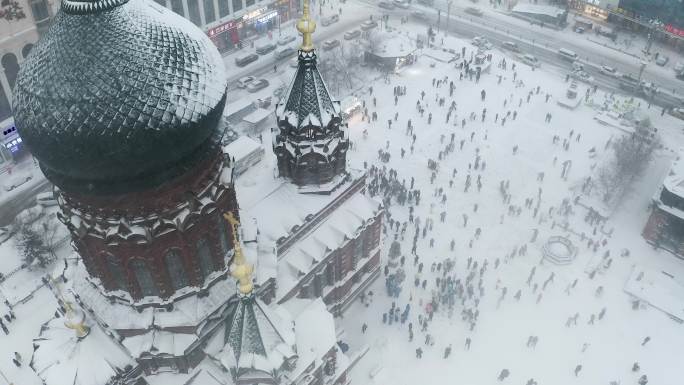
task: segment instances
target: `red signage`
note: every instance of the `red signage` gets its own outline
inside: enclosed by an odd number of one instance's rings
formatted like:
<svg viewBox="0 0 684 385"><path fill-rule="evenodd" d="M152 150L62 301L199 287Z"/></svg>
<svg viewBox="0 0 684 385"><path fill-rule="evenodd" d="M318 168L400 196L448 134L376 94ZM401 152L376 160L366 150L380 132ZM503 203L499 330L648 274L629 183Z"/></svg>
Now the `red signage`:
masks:
<svg viewBox="0 0 684 385"><path fill-rule="evenodd" d="M665 30L675 35L684 37L684 29L680 29L668 24L668 25L665 26Z"/></svg>
<svg viewBox="0 0 684 385"><path fill-rule="evenodd" d="M229 21L219 26L209 29L207 33L209 37L212 37L219 34L232 29L235 29L238 25L239 24L234 21Z"/></svg>

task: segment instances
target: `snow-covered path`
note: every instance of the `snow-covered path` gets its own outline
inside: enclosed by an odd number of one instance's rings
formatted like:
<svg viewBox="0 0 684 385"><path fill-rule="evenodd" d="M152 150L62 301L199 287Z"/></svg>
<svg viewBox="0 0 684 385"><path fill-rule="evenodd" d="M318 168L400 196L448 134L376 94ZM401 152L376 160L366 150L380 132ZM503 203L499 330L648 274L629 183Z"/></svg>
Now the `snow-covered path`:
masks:
<svg viewBox="0 0 684 385"><path fill-rule="evenodd" d="M339 321L353 350L367 343L371 349L354 374L354 383L370 383L370 368L385 367L373 380L378 384L495 384L500 371L505 368L511 373L504 383L523 384L532 378L539 384L607 384L614 380L633 385L645 373L652 384L678 384L676 369L684 359L684 327L656 309L646 307L636 310L622 288L634 265L663 271L684 279L684 263L667 253L653 250L639 235L646 220L648 202L667 169L673 154L668 149L660 152L642 180L635 184L605 229L614 229L612 236L591 233L591 227L583 221L585 212L575 206L576 214L567 218L570 228L606 243L594 252L578 236L567 233L555 224L566 220L556 212L564 199L573 199L571 189L581 183L606 156L605 143L622 132L593 121L595 111L582 104L575 112L559 107L554 101L564 93L568 84L555 75L518 64L513 72L510 57L506 71L496 66L502 55L494 53L492 74L484 74L479 82L458 79L459 71L422 56L417 64L390 79L390 84L375 81L363 96L370 114L378 112L376 123L354 121L349 126L355 147L349 158L360 168L364 162L396 171L409 188L411 177L422 194L413 216L421 218L416 252L425 268L418 275L411 249L416 223L409 223L401 244L407 277L399 298L388 298L383 276L373 287L374 299L368 308L357 302ZM453 259L457 265L450 275L464 282L468 273L468 257L479 263L473 283L476 293L480 269L485 260L489 263L482 277L484 294L478 307L465 303L480 314L473 331L460 315L464 307L458 299L451 319L444 305L437 312L426 330L436 341L428 348L417 318L436 291L435 278L444 276L439 271L431 272L431 264ZM567 267L541 263L541 246L552 235L568 236L580 250L576 260ZM680 122L643 106L671 149L683 144ZM410 302L410 314L406 323L383 324L382 319L394 300L401 311ZM613 260L610 268L591 279L585 270L608 251ZM400 207L394 198L389 211L393 220L408 221L410 203ZM504 204L499 182L509 181L510 202ZM416 137L413 154L406 128L410 118ZM454 133L455 151L437 160ZM407 92L394 106L394 86L406 86ZM447 43L458 50L466 45L468 58L472 47L455 38ZM440 162L433 184L427 159ZM391 154L388 163L378 161L378 148ZM425 112L421 118L416 106L423 90ZM568 179L561 178L562 163L571 161ZM540 339L535 349L525 347L529 335ZM453 99L458 106L446 124L446 114ZM433 220L433 229L422 236L427 217ZM592 314L596 317L604 307L606 316L589 325ZM566 321L578 312L577 324L566 328ZM415 277L427 281L426 289L414 286ZM444 348L453 343L453 353L443 360ZM438 88L432 86L432 78L440 79L449 78ZM506 256L526 245L526 255ZM409 343L408 322L412 322L415 338ZM529 287L525 282L534 266L537 270ZM509 291L497 309L497 303L504 286ZM386 250L396 231L387 229ZM449 95L449 80L457 85L452 99ZM441 186L447 199L444 205L442 196L434 191ZM638 374L631 371L634 361L642 367ZM418 347L424 350L423 359L415 358ZM600 91L591 97L601 101L605 95ZM466 338L473 340L469 351L464 348ZM631 250L628 258L619 256L623 249ZM467 175L473 184L464 192ZM534 229L540 230L535 242L531 242ZM476 182L479 175L483 186L479 193ZM366 334L361 334L361 324L369 325ZM574 371L578 364L583 366L576 379ZM435 95L446 100L439 108ZM479 95L483 88L487 92L484 102ZM647 335L652 339L644 346L640 345ZM452 238L456 242L454 251L449 250ZM445 223L440 222L441 212L446 212ZM551 123L545 123L546 114L551 113ZM481 121L483 107L487 109L485 120ZM501 119L511 111L503 127ZM523 85L513 81L514 72ZM598 156L588 157L594 147ZM521 289L519 302L513 295ZM554 273L554 281L543 284ZM576 287L565 293L576 279ZM580 84L581 97L587 88ZM569 138L567 151L562 142ZM522 213L509 215L520 207ZM479 153L478 169L473 169ZM525 199L533 201L527 209ZM533 212L540 200L538 214ZM599 286L604 292L596 297ZM482 236L474 236L479 227Z"/></svg>

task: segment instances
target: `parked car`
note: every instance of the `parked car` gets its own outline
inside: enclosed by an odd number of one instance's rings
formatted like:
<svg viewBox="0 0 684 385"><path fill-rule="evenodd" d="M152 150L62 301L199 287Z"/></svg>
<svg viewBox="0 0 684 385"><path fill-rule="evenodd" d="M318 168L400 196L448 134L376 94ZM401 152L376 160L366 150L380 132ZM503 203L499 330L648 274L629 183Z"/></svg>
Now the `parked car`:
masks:
<svg viewBox="0 0 684 385"><path fill-rule="evenodd" d="M358 38L361 36L361 31L359 30L351 30L353 31L349 31L345 32L344 37L345 40L350 40Z"/></svg>
<svg viewBox="0 0 684 385"><path fill-rule="evenodd" d="M540 67L541 64L539 60L533 55L529 54L525 54L525 55L520 56L520 60L524 63L531 66L532 67L536 68Z"/></svg>
<svg viewBox="0 0 684 385"><path fill-rule="evenodd" d="M425 20L427 19L427 15L422 11L416 10L411 13L412 17L413 17L419 20Z"/></svg>
<svg viewBox="0 0 684 385"><path fill-rule="evenodd" d="M0 244L1 244L8 240L13 234L10 227L0 227Z"/></svg>
<svg viewBox="0 0 684 385"><path fill-rule="evenodd" d="M583 34L585 32L585 28L581 27L575 27L574 31L579 34Z"/></svg>
<svg viewBox="0 0 684 385"><path fill-rule="evenodd" d="M46 207L56 206L58 203L53 191L49 191L47 192L39 193L36 197L36 203L41 206Z"/></svg>
<svg viewBox="0 0 684 385"><path fill-rule="evenodd" d="M665 66L669 61L669 57L663 55L659 55L659 57L655 61L657 65L661 66Z"/></svg>
<svg viewBox="0 0 684 385"><path fill-rule="evenodd" d="M368 20L364 22L363 22L360 27L362 31L367 31L374 28L378 26L378 24L376 21L372 20Z"/></svg>
<svg viewBox="0 0 684 385"><path fill-rule="evenodd" d="M393 0L393 3L395 7L403 9L407 9L411 6L410 5L407 0Z"/></svg>
<svg viewBox="0 0 684 385"><path fill-rule="evenodd" d="M479 48L484 50L491 49L492 45L485 37L481 36L477 36L472 39L471 44Z"/></svg>
<svg viewBox="0 0 684 385"><path fill-rule="evenodd" d="M340 41L336 39L331 39L333 40L328 40L323 43L323 50L325 51L330 50L336 47L340 46Z"/></svg>
<svg viewBox="0 0 684 385"><path fill-rule="evenodd" d="M383 8L389 10L393 10L395 7L393 3L389 1L382 0L378 2L378 7Z"/></svg>
<svg viewBox="0 0 684 385"><path fill-rule="evenodd" d="M297 51L294 47L288 46L286 46L275 51L274 55L276 59L280 60L288 57L296 53Z"/></svg>
<svg viewBox="0 0 684 385"><path fill-rule="evenodd" d="M324 26L328 26L335 23L339 21L339 15L335 14L332 15L327 17L326 17L321 20L321 25Z"/></svg>
<svg viewBox="0 0 684 385"><path fill-rule="evenodd" d="M237 87L240 88L246 88L248 84L249 84L255 80L257 79L253 76L247 76L240 78L236 83Z"/></svg>
<svg viewBox="0 0 684 385"><path fill-rule="evenodd" d="M684 108L673 108L669 110L669 114L680 119L683 119L684 121Z"/></svg>
<svg viewBox="0 0 684 385"><path fill-rule="evenodd" d="M684 69L684 63L680 62L677 62L673 68L673 69L677 75L678 74L681 73Z"/></svg>
<svg viewBox="0 0 684 385"><path fill-rule="evenodd" d="M286 45L290 43L291 42L296 40L296 37L292 35L285 35L278 39L278 41L277 41L279 45Z"/></svg>
<svg viewBox="0 0 684 385"><path fill-rule="evenodd" d="M604 75L616 78L620 75L618 71L613 67L602 65L599 70L600 73Z"/></svg>
<svg viewBox="0 0 684 385"><path fill-rule="evenodd" d="M517 43L511 41L507 41L502 44L503 49L504 48L514 52L520 52L520 49Z"/></svg>
<svg viewBox="0 0 684 385"><path fill-rule="evenodd" d="M248 84L246 88L248 92L253 93L265 88L268 87L269 83L268 80L264 79L258 79Z"/></svg>
<svg viewBox="0 0 684 385"><path fill-rule="evenodd" d="M574 71L570 74L571 78L581 81L585 83L592 84L594 83L594 78L591 76L586 72L582 70L578 71Z"/></svg>
<svg viewBox="0 0 684 385"><path fill-rule="evenodd" d="M475 7L466 7L464 12L474 16L480 17L484 14L483 13L479 8Z"/></svg>
<svg viewBox="0 0 684 385"><path fill-rule="evenodd" d="M4 181L3 186L6 191L11 191L30 181L34 177L30 174L15 173L7 176L3 177Z"/></svg>
<svg viewBox="0 0 684 385"><path fill-rule="evenodd" d="M276 45L271 43L267 43L256 47L256 53L260 55L264 55L276 49Z"/></svg>
<svg viewBox="0 0 684 385"><path fill-rule="evenodd" d="M243 67L257 60L258 60L259 56L256 54L251 53L253 54L247 54L239 56L235 58L235 64L239 67Z"/></svg>

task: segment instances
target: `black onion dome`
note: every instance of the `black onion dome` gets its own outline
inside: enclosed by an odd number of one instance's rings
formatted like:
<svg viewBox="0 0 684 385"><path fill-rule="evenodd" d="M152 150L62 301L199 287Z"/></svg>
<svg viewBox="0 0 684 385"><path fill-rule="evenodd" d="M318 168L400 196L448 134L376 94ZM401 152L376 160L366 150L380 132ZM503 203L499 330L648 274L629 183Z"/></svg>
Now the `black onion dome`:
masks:
<svg viewBox="0 0 684 385"><path fill-rule="evenodd" d="M226 96L226 79L222 58L207 36L190 22L150 0L105 0L87 1L63 0L62 7L47 33L34 48L20 70L14 93L14 117L20 135L40 164L47 177L57 185L67 190L98 193L145 188L157 185L185 171L202 159L215 145Z"/></svg>

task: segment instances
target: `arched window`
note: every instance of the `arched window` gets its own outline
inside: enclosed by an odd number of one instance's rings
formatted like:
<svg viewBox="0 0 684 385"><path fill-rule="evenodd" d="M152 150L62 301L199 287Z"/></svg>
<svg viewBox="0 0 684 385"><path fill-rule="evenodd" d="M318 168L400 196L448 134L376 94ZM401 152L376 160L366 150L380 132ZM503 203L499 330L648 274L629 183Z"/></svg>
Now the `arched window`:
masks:
<svg viewBox="0 0 684 385"><path fill-rule="evenodd" d="M159 291L147 266L143 259L135 259L130 263L130 267L134 274L136 279L142 295L145 296L159 295Z"/></svg>
<svg viewBox="0 0 684 385"><path fill-rule="evenodd" d="M165 256L165 262L166 266L172 286L176 290L188 286L188 280L187 276L182 259L177 249L171 249Z"/></svg>
<svg viewBox="0 0 684 385"><path fill-rule="evenodd" d="M227 224L225 219L220 215L217 216L217 226L219 233L219 237L222 257L228 252L230 248L228 239L228 235L229 227Z"/></svg>
<svg viewBox="0 0 684 385"><path fill-rule="evenodd" d="M112 279L113 286L117 289L123 290L127 290L127 280L125 271L121 263L120 259L110 254L106 254L105 258L107 267L109 274Z"/></svg>
<svg viewBox="0 0 684 385"><path fill-rule="evenodd" d="M31 43L27 44L22 48L22 56L25 60L33 47L33 44L29 44Z"/></svg>
<svg viewBox="0 0 684 385"><path fill-rule="evenodd" d="M7 53L0 59L0 63L3 68L8 82L11 90L13 90L15 85L16 80L19 69L18 60L16 56L12 53Z"/></svg>
<svg viewBox="0 0 684 385"><path fill-rule="evenodd" d="M206 278L214 269L214 263L212 257L210 248L207 239L203 238L198 241L196 245L197 253L199 259L200 267L203 278L207 279Z"/></svg>

